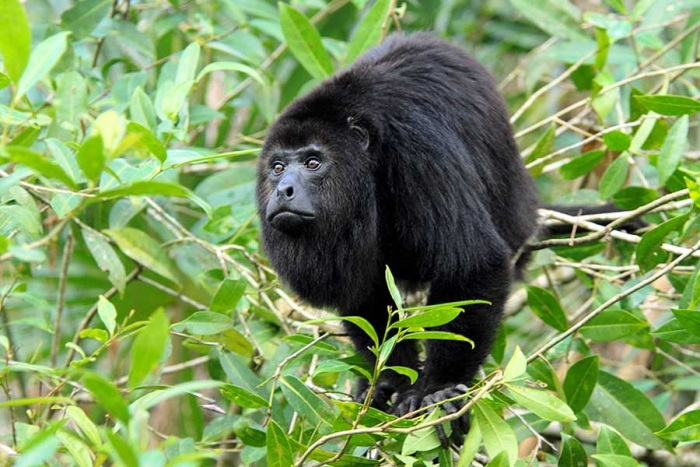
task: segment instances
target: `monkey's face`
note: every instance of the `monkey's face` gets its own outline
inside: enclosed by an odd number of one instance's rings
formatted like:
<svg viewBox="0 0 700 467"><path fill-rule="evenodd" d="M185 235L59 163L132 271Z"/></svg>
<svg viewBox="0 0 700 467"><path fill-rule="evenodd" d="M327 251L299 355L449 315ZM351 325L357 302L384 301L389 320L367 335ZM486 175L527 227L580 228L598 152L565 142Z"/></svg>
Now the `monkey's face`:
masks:
<svg viewBox="0 0 700 467"><path fill-rule="evenodd" d="M258 167L258 210L265 230L266 225L282 233L296 236L312 231L318 234L339 231L339 226L351 222L358 222L369 204L374 211L374 180L373 163L369 163L366 141L367 134L345 120L341 125L332 125L328 122L308 121L287 123L282 120L270 130Z"/></svg>
<svg viewBox="0 0 700 467"><path fill-rule="evenodd" d="M319 214L319 203L320 189L330 169L330 164L327 156L319 145L312 144L293 149L274 149L267 158L266 166L261 169L266 172L269 198L264 213L265 218L274 229L289 233L300 232L312 225Z"/></svg>

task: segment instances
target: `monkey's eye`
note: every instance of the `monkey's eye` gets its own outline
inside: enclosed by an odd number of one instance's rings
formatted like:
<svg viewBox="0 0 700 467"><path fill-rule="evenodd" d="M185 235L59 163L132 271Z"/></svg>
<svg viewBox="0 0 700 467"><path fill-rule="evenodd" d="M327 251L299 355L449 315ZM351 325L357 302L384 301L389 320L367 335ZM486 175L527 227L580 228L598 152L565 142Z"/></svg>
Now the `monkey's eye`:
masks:
<svg viewBox="0 0 700 467"><path fill-rule="evenodd" d="M321 167L321 163L318 159L314 158L310 158L306 160L304 164L307 169L312 170L316 170Z"/></svg>
<svg viewBox="0 0 700 467"><path fill-rule="evenodd" d="M280 175L284 172L285 168L285 165L280 162L275 162L272 168L272 171L274 175Z"/></svg>

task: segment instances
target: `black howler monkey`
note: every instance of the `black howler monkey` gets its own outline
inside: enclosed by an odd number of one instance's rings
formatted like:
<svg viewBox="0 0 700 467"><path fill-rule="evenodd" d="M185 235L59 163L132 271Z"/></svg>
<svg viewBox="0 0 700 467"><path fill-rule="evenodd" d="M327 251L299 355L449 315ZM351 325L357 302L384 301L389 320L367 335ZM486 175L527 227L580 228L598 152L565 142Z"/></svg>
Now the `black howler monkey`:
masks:
<svg viewBox="0 0 700 467"><path fill-rule="evenodd" d="M308 303L367 318L382 335L387 319L387 306L393 304L385 282L385 265L405 285L429 284L428 304L479 298L490 301L492 305L470 306L443 329L473 339L475 347L456 341L429 341L418 381L412 386L406 377L390 371L384 372L372 405L400 415L464 392L465 386L488 355L515 272L510 260L536 231L538 199L533 181L523 164L510 125L507 109L488 72L459 48L425 33L393 36L358 59L351 67L333 76L290 105L269 130L258 165L257 198L264 249L280 278ZM406 341L395 350L388 364L420 368L417 348ZM368 336L351 325L347 330L359 352L371 360ZM465 419L452 425L457 440L467 427ZM365 395L366 382L357 396Z"/></svg>

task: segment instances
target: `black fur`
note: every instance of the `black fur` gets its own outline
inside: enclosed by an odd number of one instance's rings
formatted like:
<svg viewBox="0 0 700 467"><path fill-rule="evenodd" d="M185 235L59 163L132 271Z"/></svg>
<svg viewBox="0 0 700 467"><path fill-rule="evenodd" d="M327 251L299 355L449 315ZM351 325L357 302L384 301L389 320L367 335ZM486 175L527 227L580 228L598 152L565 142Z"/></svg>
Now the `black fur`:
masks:
<svg viewBox="0 0 700 467"><path fill-rule="evenodd" d="M382 333L387 320L387 307L392 304L384 278L385 264L404 285L430 284L428 304L479 298L492 302L492 306L471 306L444 329L467 336L475 342L474 350L468 344L446 341L429 341L422 371L416 385L410 386L406 377L388 371L372 404L386 410L391 394L398 393L392 410L399 415L436 400L434 395L462 393L456 387L471 380L489 352L515 272L511 266L512 257L536 231L538 201L533 181L524 167L509 122L507 109L488 72L459 48L423 33L408 36L394 35L356 61L351 67L327 80L289 106L270 129L259 162L257 194L264 249L277 273L300 297L314 305L334 308L344 315L358 315L368 319ZM417 348L406 342L396 349L388 364L419 368ZM347 330L358 350L371 360L368 337L352 326ZM275 162L282 162L279 176L273 172Z"/></svg>

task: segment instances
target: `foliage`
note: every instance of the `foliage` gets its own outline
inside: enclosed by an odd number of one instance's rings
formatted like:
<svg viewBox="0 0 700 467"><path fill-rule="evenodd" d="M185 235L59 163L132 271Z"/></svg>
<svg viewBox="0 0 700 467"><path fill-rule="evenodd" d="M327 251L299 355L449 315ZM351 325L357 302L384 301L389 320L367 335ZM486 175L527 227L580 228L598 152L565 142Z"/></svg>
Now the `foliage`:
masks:
<svg viewBox="0 0 700 467"><path fill-rule="evenodd" d="M400 3L387 0L299 0L278 6L265 0L190 2L3 0L0 4L0 284L1 351L0 462L18 465L360 465L490 465L629 466L670 460L696 466L700 426L700 276L698 272L700 217L698 103L700 6L697 2L605 0L604 5L550 0L477 2L454 0ZM465 302L429 308L407 308L389 273L387 278L397 306L386 314L398 334L379 336L358 318L351 318L371 335L379 365L366 369L343 338L328 338L340 328L325 315L296 302L282 288L260 253L254 201L254 163L267 127L286 104L396 29L428 29L461 43L500 77L524 157L545 201L589 203L612 200L627 211L605 229L596 220L542 210L543 221L574 224L594 232L539 243L522 290L516 291L484 376L466 395L473 425L462 449L442 450L433 426L448 421L438 409L415 419L397 419L347 398L358 374L375 380L383 370L415 376L410 369L382 365L399 338L460 338L434 329L470 308ZM619 230L625 220L643 214L651 226L637 235Z"/></svg>

